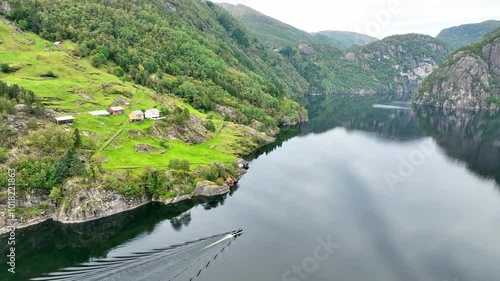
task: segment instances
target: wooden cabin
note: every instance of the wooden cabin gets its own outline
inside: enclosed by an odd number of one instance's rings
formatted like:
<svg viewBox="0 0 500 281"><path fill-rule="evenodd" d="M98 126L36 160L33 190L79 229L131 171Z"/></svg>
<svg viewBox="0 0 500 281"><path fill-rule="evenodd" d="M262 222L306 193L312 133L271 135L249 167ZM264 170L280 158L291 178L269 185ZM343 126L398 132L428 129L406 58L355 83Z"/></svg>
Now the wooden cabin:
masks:
<svg viewBox="0 0 500 281"><path fill-rule="evenodd" d="M143 111L139 110L133 110L129 115L129 121L143 121L144 119L144 115Z"/></svg>
<svg viewBox="0 0 500 281"><path fill-rule="evenodd" d="M154 108L146 110L145 114L145 118L148 119L155 119L160 118L160 111L158 109Z"/></svg>
<svg viewBox="0 0 500 281"><path fill-rule="evenodd" d="M61 117L56 117L55 119L55 123L59 125L68 124L73 124L75 120L74 117L70 116L65 116Z"/></svg>
<svg viewBox="0 0 500 281"><path fill-rule="evenodd" d="M122 107L110 107L108 110L108 111L111 115L115 115L124 114L124 108Z"/></svg>

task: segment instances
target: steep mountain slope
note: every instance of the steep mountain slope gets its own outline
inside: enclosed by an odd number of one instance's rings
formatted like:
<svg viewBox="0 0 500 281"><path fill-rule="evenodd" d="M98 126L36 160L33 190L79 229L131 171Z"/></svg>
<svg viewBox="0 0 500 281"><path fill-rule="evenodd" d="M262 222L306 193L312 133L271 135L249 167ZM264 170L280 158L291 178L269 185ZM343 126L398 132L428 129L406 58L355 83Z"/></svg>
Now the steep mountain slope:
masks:
<svg viewBox="0 0 500 281"><path fill-rule="evenodd" d="M239 20L259 39L263 42L265 42L274 49L280 49L287 46L293 46L301 42L310 42L330 44L334 46L342 46L343 43L331 37L318 34L317 35L306 32L261 13L247 6L241 4L235 5L224 3L218 4Z"/></svg>
<svg viewBox="0 0 500 281"><path fill-rule="evenodd" d="M450 50L447 45L430 36L417 34L408 34L391 36L379 41L361 47L353 48L351 52L346 55L346 58L356 63L361 64L364 70L372 75L382 85L381 92L394 93L405 99L409 98L415 90L420 82L425 78L444 61Z"/></svg>
<svg viewBox="0 0 500 281"><path fill-rule="evenodd" d="M341 31L325 30L326 31L321 31L317 33L334 39L341 43L340 47L344 48L348 48L357 45L362 46L379 40L379 39L363 34L358 33L354 32Z"/></svg>
<svg viewBox="0 0 500 281"><path fill-rule="evenodd" d="M81 221L111 214L154 200L169 202L188 198L193 194L195 184L206 179L222 184L227 177L238 177L234 164L237 159L273 139L258 130L266 130L265 126L256 121L252 122L254 128L228 121L228 118L217 112L204 112L197 110L175 95L162 93L123 79L111 73L114 69L114 65L102 65L98 68L92 66L91 59L75 57L74 52L78 45L66 40L58 47L30 32L23 32L15 25L2 19L0 23L0 130L0 181L7 182L7 168L16 170L17 196L16 215L19 227L28 221L52 218L65 221ZM143 110L157 107L164 119L155 121L129 122L128 114L135 110ZM130 107L125 107L125 115L93 116L88 111L105 110L112 106L124 106L125 101L130 103ZM72 115L76 121L71 125L55 125L54 117ZM7 185L0 188L0 212L6 212ZM6 224L5 217L0 217L0 232L4 232ZM226 107L227 114L235 114ZM169 81L176 80L169 76Z"/></svg>
<svg viewBox="0 0 500 281"><path fill-rule="evenodd" d="M467 46L456 51L449 57L443 65L423 81L417 93L414 97L414 101L418 104L427 104L447 108L463 108L479 110L482 109L500 109L500 28L485 36L480 42Z"/></svg>
<svg viewBox="0 0 500 281"><path fill-rule="evenodd" d="M495 29L500 27L500 21L493 20L490 20L479 23L467 24L453 27L442 30L436 37L436 38L448 43L454 49L480 41L485 35Z"/></svg>
<svg viewBox="0 0 500 281"><path fill-rule="evenodd" d="M338 44L322 40L319 34L314 37L307 33L285 24L242 5L228 5L224 4L223 7L227 9L245 25L248 29L291 63L302 77L310 84L308 92L321 94L344 93L369 94L378 92L395 94L401 98L408 98L415 90L418 84L422 80L446 58L449 48L442 42L429 36L413 34L389 37L363 46L354 47L344 50L337 48Z"/></svg>
<svg viewBox="0 0 500 281"><path fill-rule="evenodd" d="M227 106L236 110L234 121L250 124L253 119L272 127L290 118L295 119L295 111L300 108L297 104L285 98L285 94L292 96L302 95L309 85L287 61L258 43L254 37L247 33L241 25L223 9L209 2L193 0L140 0L134 1L100 0L90 2L82 0L70 1L7 0L3 2L2 8L7 18L51 41L71 40L79 45L74 51L75 56L90 57L95 67L110 61L118 66L116 72L137 83L164 92L173 92L183 97L199 110L209 110L217 106ZM165 80L168 75L177 77L177 83Z"/></svg>

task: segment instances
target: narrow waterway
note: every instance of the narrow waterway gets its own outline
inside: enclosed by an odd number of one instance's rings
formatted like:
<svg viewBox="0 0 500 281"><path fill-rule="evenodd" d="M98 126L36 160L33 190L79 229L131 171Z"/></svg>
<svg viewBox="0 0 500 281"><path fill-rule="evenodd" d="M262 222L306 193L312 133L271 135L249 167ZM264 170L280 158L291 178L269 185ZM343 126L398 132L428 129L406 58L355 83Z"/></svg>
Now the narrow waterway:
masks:
<svg viewBox="0 0 500 281"><path fill-rule="evenodd" d="M287 130L271 145L251 156L250 170L231 194L210 202L190 202L173 207L151 204L130 212L79 225L66 225L50 222L18 231L18 275L14 279L4 271L0 273L0 280L26 280L47 275L69 267L90 266L153 251L157 258L140 266L130 266L116 279L108 275L105 280L168 280L247 281L261 280L418 281L495 281L500 275L500 245L497 241L500 235L500 115L463 112L440 112L425 108L412 108L409 104L389 102L382 98L357 99L338 97L316 97L306 101L310 114L310 122ZM244 234L206 248L237 227L244 228ZM177 256L169 249L173 245L183 245ZM124 268L117 263L113 270Z"/></svg>

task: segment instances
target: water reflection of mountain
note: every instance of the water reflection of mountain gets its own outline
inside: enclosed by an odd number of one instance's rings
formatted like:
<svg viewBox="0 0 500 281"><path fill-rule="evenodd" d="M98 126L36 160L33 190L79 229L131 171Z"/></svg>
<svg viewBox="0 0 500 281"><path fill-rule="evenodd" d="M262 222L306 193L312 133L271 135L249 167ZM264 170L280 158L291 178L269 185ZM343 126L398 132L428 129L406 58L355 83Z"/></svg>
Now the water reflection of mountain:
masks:
<svg viewBox="0 0 500 281"><path fill-rule="evenodd" d="M383 139L391 139L401 141L411 140L424 137L425 133L418 127L415 116L410 108L374 108L373 104L386 104L391 103L391 98L384 95L376 95L365 97L342 95L322 97L320 98L314 97L306 101L306 106L309 112L310 121L302 126L301 131L301 135L306 135L312 133L322 133L337 127L343 127L349 130L355 130L373 133L377 136Z"/></svg>
<svg viewBox="0 0 500 281"><path fill-rule="evenodd" d="M445 112L423 107L419 107L414 110L420 125L428 135L432 136L448 156L466 163L468 169L481 176L488 178L493 178L500 187L500 114L496 114L485 112L479 113L475 112L461 111Z"/></svg>

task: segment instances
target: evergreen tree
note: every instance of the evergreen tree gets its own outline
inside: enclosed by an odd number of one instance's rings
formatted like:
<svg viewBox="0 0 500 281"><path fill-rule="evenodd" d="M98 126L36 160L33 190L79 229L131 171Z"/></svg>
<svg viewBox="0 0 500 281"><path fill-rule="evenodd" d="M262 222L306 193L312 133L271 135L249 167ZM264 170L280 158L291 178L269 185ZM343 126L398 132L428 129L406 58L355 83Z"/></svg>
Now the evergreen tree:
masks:
<svg viewBox="0 0 500 281"><path fill-rule="evenodd" d="M81 147L82 143L81 137L78 129L79 128L75 128L74 133L74 147L77 148Z"/></svg>

